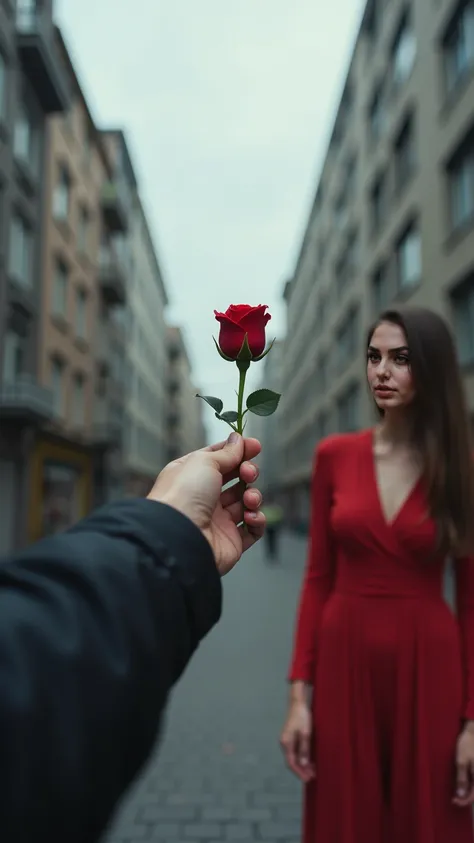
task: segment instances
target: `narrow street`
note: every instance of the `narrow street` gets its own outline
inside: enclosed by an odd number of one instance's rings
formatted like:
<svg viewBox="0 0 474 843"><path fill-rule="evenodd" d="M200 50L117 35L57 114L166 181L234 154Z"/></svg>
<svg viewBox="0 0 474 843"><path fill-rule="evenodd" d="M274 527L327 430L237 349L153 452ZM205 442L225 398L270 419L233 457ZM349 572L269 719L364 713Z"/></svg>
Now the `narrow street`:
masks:
<svg viewBox="0 0 474 843"><path fill-rule="evenodd" d="M282 540L280 564L270 567L265 562L263 544L251 551L224 581L224 617L203 643L174 694L170 707L165 736L158 752L141 779L123 803L105 843L140 843L147 840L165 843L203 843L228 840L298 843L300 836L301 791L298 782L286 771L277 740L284 716L287 694L285 679L291 646L294 614L303 569L305 545L301 539L286 535Z"/></svg>

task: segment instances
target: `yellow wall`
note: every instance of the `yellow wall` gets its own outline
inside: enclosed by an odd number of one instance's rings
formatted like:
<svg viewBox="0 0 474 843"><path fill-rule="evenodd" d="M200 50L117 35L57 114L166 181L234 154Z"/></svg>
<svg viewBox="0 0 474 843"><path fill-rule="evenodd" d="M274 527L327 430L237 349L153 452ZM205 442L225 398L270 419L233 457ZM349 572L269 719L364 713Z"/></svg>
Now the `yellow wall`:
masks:
<svg viewBox="0 0 474 843"><path fill-rule="evenodd" d="M45 461L50 460L79 469L78 482L78 487L80 506L80 517L84 517L90 511L92 498L92 459L90 455L68 445L39 440L33 453L31 469L31 481L28 526L28 537L31 542L35 541L42 537L43 487L43 468Z"/></svg>

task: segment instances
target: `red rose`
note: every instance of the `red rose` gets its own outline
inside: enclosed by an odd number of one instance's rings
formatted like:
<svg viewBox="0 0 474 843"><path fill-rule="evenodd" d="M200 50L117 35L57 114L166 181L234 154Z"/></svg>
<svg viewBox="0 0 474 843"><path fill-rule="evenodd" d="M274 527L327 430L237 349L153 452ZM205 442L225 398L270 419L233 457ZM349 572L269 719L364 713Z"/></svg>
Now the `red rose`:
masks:
<svg viewBox="0 0 474 843"><path fill-rule="evenodd" d="M236 360L247 335L248 344L253 358L259 357L265 349L265 326L271 318L270 314L266 313L267 305L252 306L244 304L230 305L225 314L214 311L216 319L220 324L219 346L224 355L232 360Z"/></svg>

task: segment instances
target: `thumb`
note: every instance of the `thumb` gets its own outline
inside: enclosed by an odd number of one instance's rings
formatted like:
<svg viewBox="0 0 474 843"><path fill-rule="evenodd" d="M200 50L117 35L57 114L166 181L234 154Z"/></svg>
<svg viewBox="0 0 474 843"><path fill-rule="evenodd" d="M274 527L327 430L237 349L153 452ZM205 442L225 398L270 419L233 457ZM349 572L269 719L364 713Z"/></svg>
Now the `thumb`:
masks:
<svg viewBox="0 0 474 843"><path fill-rule="evenodd" d="M238 467L242 461L244 456L244 441L242 436L236 432L232 432L227 440L224 444L221 449L213 451L212 456L214 461L217 465L222 475L225 475Z"/></svg>

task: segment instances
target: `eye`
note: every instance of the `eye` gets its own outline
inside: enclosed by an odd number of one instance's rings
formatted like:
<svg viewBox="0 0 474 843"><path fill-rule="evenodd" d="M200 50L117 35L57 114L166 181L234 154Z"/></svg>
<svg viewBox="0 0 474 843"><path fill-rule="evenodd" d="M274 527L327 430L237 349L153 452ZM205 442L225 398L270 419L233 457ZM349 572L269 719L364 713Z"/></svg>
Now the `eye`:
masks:
<svg viewBox="0 0 474 843"><path fill-rule="evenodd" d="M409 362L409 357L406 355L401 354L397 355L395 359L397 364L402 365L408 365L410 361Z"/></svg>
<svg viewBox="0 0 474 843"><path fill-rule="evenodd" d="M372 363L378 363L380 359L380 355L374 352L369 351L367 357L368 361Z"/></svg>

